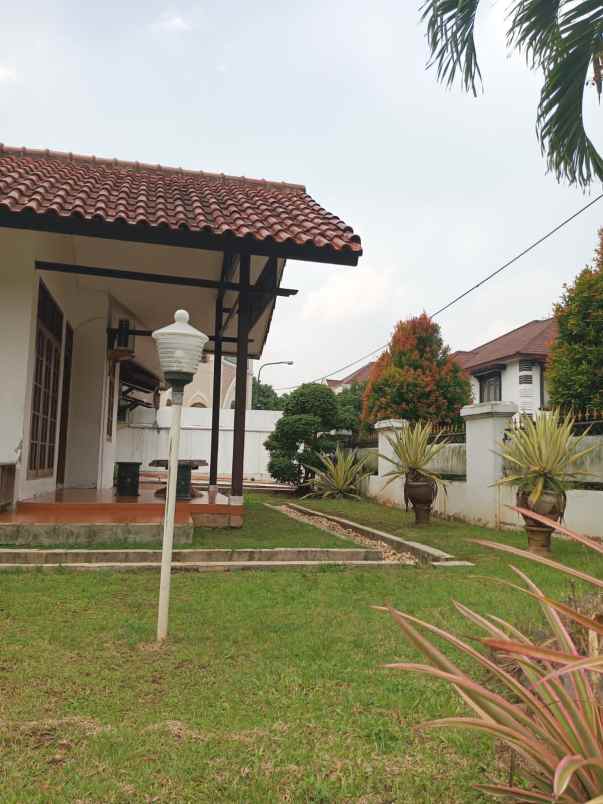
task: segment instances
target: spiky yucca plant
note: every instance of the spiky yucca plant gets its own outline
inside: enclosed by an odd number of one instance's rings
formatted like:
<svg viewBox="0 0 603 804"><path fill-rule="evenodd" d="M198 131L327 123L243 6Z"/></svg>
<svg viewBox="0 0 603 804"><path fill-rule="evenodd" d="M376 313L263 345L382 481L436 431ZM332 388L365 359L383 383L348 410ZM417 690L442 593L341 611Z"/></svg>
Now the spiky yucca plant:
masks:
<svg viewBox="0 0 603 804"><path fill-rule="evenodd" d="M574 418L569 414L562 418L557 409L548 414L541 414L534 421L531 417L526 418L521 428L512 431L507 441L499 442L500 455L507 463L512 465L513 471L499 480L498 484L517 485L518 489L528 495L529 508L536 505L545 491L550 491L565 499L567 484L589 474L574 467L576 463L595 448L594 446L583 448L582 443L588 431L578 436L573 436Z"/></svg>
<svg viewBox="0 0 603 804"><path fill-rule="evenodd" d="M357 450L344 450L338 443L334 458L324 454L318 454L323 467L308 466L314 473L312 481L312 490L304 497L313 496L319 496L324 498L335 497L349 497L360 498L360 482L371 473L367 466L368 457L360 457Z"/></svg>
<svg viewBox="0 0 603 804"><path fill-rule="evenodd" d="M445 483L437 472L428 468L429 465L437 455L448 443L447 439L432 438L433 427L430 422L424 423L418 422L405 426L393 436L387 436L387 440L392 448L393 456L379 455L395 467L383 476L389 478L388 484L397 479L406 478L414 480L426 479L431 480L434 484L445 488Z"/></svg>
<svg viewBox="0 0 603 804"><path fill-rule="evenodd" d="M573 639L562 617L599 636L603 635L603 624L566 604L556 601L545 594L519 569L511 567L525 587L499 579L489 578L537 601L543 610L552 638L545 648L510 623L494 615L483 616L455 601L454 606L468 622L479 627L486 635L480 641L500 656L513 658L523 675L519 678L490 657L451 632L389 607L375 607L391 614L409 642L425 656L430 664L396 663L387 666L394 669L420 673L450 682L474 714L470 717L451 717L425 723L423 727L462 727L495 737L507 745L526 762L520 773L526 782L476 785L483 791L509 801L560 804L603 804L603 713L593 673L603 673L603 656L581 656L578 641ZM539 563L589 584L599 590L603 588L602 580L542 556L533 554L503 543L475 540L477 544ZM432 638L448 643L489 673L490 683L477 681L440 650ZM540 515L518 508L519 513L530 516L549 528L553 526L572 539L599 554L603 554L603 544L573 532Z"/></svg>

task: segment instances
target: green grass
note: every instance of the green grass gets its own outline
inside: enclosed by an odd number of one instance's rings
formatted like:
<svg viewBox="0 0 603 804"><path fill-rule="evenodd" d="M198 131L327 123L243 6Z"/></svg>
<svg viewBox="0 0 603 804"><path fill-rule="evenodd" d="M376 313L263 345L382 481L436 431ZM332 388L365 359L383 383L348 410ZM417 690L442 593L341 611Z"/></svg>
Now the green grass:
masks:
<svg viewBox="0 0 603 804"><path fill-rule="evenodd" d="M244 525L242 529L224 528L195 528L193 547L216 548L226 547L234 549L245 548L314 547L321 548L341 548L357 546L353 542L328 533L313 526L291 518L266 506L266 501L272 505L281 505L287 502L289 498L283 495L264 495L257 492L245 495L245 516Z"/></svg>
<svg viewBox="0 0 603 804"><path fill-rule="evenodd" d="M470 575L467 571L402 568L393 570L174 575L169 642L158 651L153 644L159 578L156 574L3 573L0 583L0 796L2 804L84 802L341 802L425 804L467 804L484 800L471 786L496 771L492 744L462 732L419 732L414 727L427 719L464 712L462 703L444 683L380 668L386 662L416 658L392 621L369 606L386 602L467 635L469 628L450 608L454 598L482 612L493 612L524 626L541 622L535 603ZM403 514L371 504L313 502L309 504L385 528ZM520 539L453 523L422 530L420 537L459 554L466 534ZM601 576L603 562L572 543L555 542L555 553L567 562ZM570 587L563 575L517 560L549 592L565 596ZM492 577L510 577L506 559L495 554L488 558L471 546L466 553L479 561L478 573Z"/></svg>
<svg viewBox="0 0 603 804"><path fill-rule="evenodd" d="M524 548L527 546L525 531L498 530L433 518L430 525L415 527L414 522L414 513L398 508L386 506L364 499L358 501L353 499L327 499L308 498L299 501L301 505L320 512L349 519L406 539L422 543L453 554L457 558L476 562L480 564L498 561L497 554L478 545L471 544L468 540L485 538ZM575 548L563 540L555 539L555 551L563 561L566 554L566 547L570 547L569 556ZM277 495L266 495L264 499L272 504Z"/></svg>

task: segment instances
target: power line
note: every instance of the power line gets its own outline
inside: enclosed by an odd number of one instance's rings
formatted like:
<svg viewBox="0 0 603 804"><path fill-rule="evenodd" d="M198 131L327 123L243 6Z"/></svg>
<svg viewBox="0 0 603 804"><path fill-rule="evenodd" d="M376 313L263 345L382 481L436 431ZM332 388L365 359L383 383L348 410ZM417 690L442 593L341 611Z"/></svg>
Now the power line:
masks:
<svg viewBox="0 0 603 804"><path fill-rule="evenodd" d="M537 247L603 198L603 192L589 203L574 213L533 243L504 264L429 316L433 318L445 311L512 265L524 256ZM308 382L315 383L320 382L335 374L345 370L387 348L388 342L363 356L335 370ZM298 387L301 383L297 385L274 389L278 391L288 391Z"/></svg>

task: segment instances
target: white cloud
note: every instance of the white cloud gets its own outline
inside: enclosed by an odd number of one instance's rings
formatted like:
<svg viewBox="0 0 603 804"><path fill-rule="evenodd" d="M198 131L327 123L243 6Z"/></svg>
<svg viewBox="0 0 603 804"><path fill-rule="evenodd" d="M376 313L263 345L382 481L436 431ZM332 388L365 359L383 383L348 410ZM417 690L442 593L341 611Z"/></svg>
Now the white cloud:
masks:
<svg viewBox="0 0 603 804"><path fill-rule="evenodd" d="M381 313L385 307L389 308L393 301L399 301L404 289L388 270L362 266L354 269L339 268L327 275L326 281L307 295L301 313L303 320L332 324L345 320L370 318Z"/></svg>
<svg viewBox="0 0 603 804"><path fill-rule="evenodd" d="M153 30L158 31L172 33L182 33L192 30L192 24L182 16L180 14L172 12L163 12L160 16L152 25Z"/></svg>
<svg viewBox="0 0 603 804"><path fill-rule="evenodd" d="M17 81L17 73L16 68L5 65L0 65L0 84L5 83L11 83Z"/></svg>

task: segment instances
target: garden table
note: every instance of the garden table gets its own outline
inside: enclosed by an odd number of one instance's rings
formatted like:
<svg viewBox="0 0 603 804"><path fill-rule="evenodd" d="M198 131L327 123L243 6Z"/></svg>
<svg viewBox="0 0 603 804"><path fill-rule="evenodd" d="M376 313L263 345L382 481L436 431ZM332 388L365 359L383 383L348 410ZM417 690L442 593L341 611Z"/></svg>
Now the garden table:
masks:
<svg viewBox="0 0 603 804"><path fill-rule="evenodd" d="M192 485L192 470L208 465L206 460L202 459L193 459L189 460L178 460L177 485L176 500L189 500L195 497L201 496L201 492L194 489ZM168 459L155 459L148 464L153 467L168 468ZM165 497L167 486L163 486L155 492L155 495Z"/></svg>

